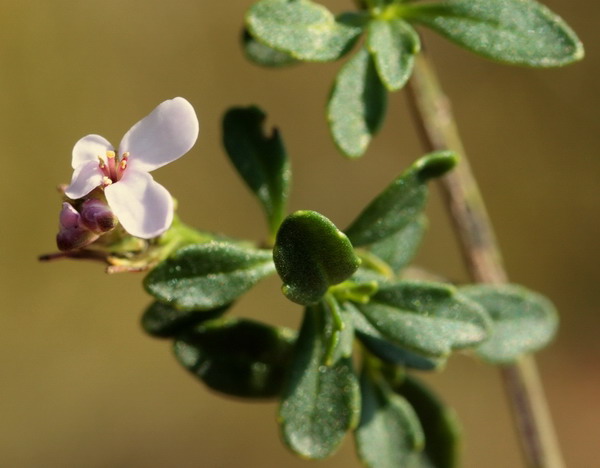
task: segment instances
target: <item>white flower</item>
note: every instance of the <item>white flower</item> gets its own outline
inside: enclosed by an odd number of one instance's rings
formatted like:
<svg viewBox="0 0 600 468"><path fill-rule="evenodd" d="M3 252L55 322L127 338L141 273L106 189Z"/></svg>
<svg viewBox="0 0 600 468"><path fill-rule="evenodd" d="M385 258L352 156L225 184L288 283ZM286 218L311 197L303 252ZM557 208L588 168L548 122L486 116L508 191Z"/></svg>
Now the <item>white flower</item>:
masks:
<svg viewBox="0 0 600 468"><path fill-rule="evenodd" d="M72 199L80 199L99 186L103 189L108 204L125 230L131 235L146 239L158 236L169 228L172 222L174 209L172 197L164 187L153 180L150 172L184 155L195 143L198 135L199 125L195 112L191 104L182 97L162 102L147 116L132 127L121 140L117 153L106 139L98 135L88 135L79 140L74 146L72 154L72 166L74 170L71 183L65 190L65 194Z"/></svg>

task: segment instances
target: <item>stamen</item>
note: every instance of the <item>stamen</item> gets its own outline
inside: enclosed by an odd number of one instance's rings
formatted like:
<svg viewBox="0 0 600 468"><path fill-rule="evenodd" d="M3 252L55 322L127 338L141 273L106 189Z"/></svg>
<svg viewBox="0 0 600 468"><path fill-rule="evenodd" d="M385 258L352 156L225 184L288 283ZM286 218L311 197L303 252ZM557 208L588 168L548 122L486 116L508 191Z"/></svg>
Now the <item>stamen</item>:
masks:
<svg viewBox="0 0 600 468"><path fill-rule="evenodd" d="M104 188L105 187L110 185L114 182L109 178L110 177L104 176L102 180L102 184Z"/></svg>
<svg viewBox="0 0 600 468"><path fill-rule="evenodd" d="M126 152L122 154L119 164L117 168L117 180L120 180L128 164L129 152Z"/></svg>
<svg viewBox="0 0 600 468"><path fill-rule="evenodd" d="M108 170L106 175L114 182L118 180L118 177L116 163L116 153L113 151L106 151Z"/></svg>
<svg viewBox="0 0 600 468"><path fill-rule="evenodd" d="M106 165L104 159L100 156L98 156L99 165L100 169L105 169Z"/></svg>

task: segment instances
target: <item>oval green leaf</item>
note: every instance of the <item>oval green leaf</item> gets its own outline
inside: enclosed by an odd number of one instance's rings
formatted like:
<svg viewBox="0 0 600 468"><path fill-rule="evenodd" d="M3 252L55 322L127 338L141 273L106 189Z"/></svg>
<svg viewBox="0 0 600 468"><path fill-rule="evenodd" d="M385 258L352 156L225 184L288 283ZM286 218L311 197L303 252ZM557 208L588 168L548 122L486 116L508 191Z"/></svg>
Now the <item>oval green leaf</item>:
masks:
<svg viewBox="0 0 600 468"><path fill-rule="evenodd" d="M369 371L363 371L360 382L361 388L361 416L360 423L355 433L358 455L364 465L370 468L395 468L416 466L423 448L424 440L422 428L418 418L410 404L402 397L373 382L367 373Z"/></svg>
<svg viewBox="0 0 600 468"><path fill-rule="evenodd" d="M396 233L418 218L425 207L428 193L427 182L430 178L441 176L454 167L457 162L457 157L455 153L448 151L442 151L429 154L419 159L407 170L398 177L366 207L345 231L354 246L361 246L380 241Z"/></svg>
<svg viewBox="0 0 600 468"><path fill-rule="evenodd" d="M414 57L420 50L420 42L419 37L413 28L408 24L400 19L393 18L389 20L374 20L369 23L367 41L367 47L373 57L380 79L389 91L395 91L403 87L412 73Z"/></svg>
<svg viewBox="0 0 600 468"><path fill-rule="evenodd" d="M397 273L409 265L416 254L421 242L427 227L427 220L424 215L420 215L414 220L409 223L392 235L382 240L370 245L369 250L378 257L385 262Z"/></svg>
<svg viewBox="0 0 600 468"><path fill-rule="evenodd" d="M471 347L480 343L487 338L491 325L490 319L483 308L476 303L459 294L456 288L446 284L414 281L402 281L397 283L383 284L368 304L357 304L356 306L376 330L387 340L394 344L425 356L440 357L448 355L452 350Z"/></svg>
<svg viewBox="0 0 600 468"><path fill-rule="evenodd" d="M302 327L297 342L279 412L279 418L283 439L291 450L305 458L320 459L329 456L339 447L347 431L355 427L357 423L360 409L360 400L358 380L352 367L351 359L342 357L338 359L330 366L323 365L327 350L327 341L324 335L325 324L321 309L311 306L306 311Z"/></svg>
<svg viewBox="0 0 600 468"><path fill-rule="evenodd" d="M290 361L296 333L292 330L273 327L249 320L228 318L208 321L196 327L191 331L179 337L174 343L174 352L179 362L189 371L204 382L209 387L219 392L234 396L252 398L270 398L280 395L286 371Z"/></svg>
<svg viewBox="0 0 600 468"><path fill-rule="evenodd" d="M425 440L425 449L422 454L423 462L421 466L433 468L455 468L459 466L458 460L459 458L461 431L456 414L451 408L447 406L422 383L417 379L407 374L401 384L394 386L394 390L404 397L415 411L423 429Z"/></svg>
<svg viewBox="0 0 600 468"><path fill-rule="evenodd" d="M547 345L553 339L558 327L558 314L550 301L543 296L518 285L474 285L464 287L460 289L461 294L478 303L487 311L493 322L493 332L490 338L475 349L476 353L483 359L494 364L509 364L514 362L522 355L536 351Z"/></svg>
<svg viewBox="0 0 600 468"><path fill-rule="evenodd" d="M298 211L284 219L278 232L273 253L273 257L276 268L284 284L283 289L284 294L291 300L300 304L307 305L317 303L326 293L329 286L342 282L351 276L359 266L360 261L354 252L352 245L345 235L337 229L335 225L325 217L314 211Z"/></svg>
<svg viewBox="0 0 600 468"><path fill-rule="evenodd" d="M356 336L369 352L383 361L398 366L402 366L422 370L440 370L445 364L445 358L424 356L400 347L390 342L357 310L355 306L349 303L344 303L343 308L354 328Z"/></svg>
<svg viewBox="0 0 600 468"><path fill-rule="evenodd" d="M274 49L286 53L299 60L320 62L336 60L349 50L363 29L352 21L338 21L331 12L324 7L308 0L261 0L252 6L248 12L246 18L247 27L252 35L261 42Z"/></svg>
<svg viewBox="0 0 600 468"><path fill-rule="evenodd" d="M455 43L487 58L510 64L538 67L553 67L566 65L583 58L584 49L577 36L561 18L539 3L532 0L450 0L442 3L412 4L404 9L402 15L405 19L422 24L436 31Z"/></svg>
<svg viewBox="0 0 600 468"><path fill-rule="evenodd" d="M147 292L159 300L181 310L211 310L227 305L244 293L260 280L275 271L270 250L260 250L236 244L221 242L210 242L205 244L196 244L185 247L179 250L149 273L144 280L144 285Z"/></svg>
<svg viewBox="0 0 600 468"><path fill-rule="evenodd" d="M293 65L300 62L288 54L274 49L258 41L251 35L247 29L242 30L242 48L247 59L256 64L264 67L277 68Z"/></svg>
<svg viewBox="0 0 600 468"><path fill-rule="evenodd" d="M217 318L224 314L231 305L227 305L213 310L181 310L167 304L156 301L148 307L141 319L141 324L143 328L149 335L157 337L171 337L184 331L192 326L204 321Z"/></svg>
<svg viewBox="0 0 600 468"><path fill-rule="evenodd" d="M335 143L345 156L353 158L362 156L366 150L373 136L378 130L385 116L387 104L387 92L378 76L373 60L366 49L362 48L344 65L338 74L329 99L327 113L330 129Z"/></svg>
<svg viewBox="0 0 600 468"><path fill-rule="evenodd" d="M231 161L248 186L260 201L265 211L269 225L271 234L275 234L285 214L291 179L291 171L283 142L277 129L273 130L270 136L263 133L263 126L266 115L262 110L254 106L244 108L233 108L227 111L223 120L223 143Z"/></svg>

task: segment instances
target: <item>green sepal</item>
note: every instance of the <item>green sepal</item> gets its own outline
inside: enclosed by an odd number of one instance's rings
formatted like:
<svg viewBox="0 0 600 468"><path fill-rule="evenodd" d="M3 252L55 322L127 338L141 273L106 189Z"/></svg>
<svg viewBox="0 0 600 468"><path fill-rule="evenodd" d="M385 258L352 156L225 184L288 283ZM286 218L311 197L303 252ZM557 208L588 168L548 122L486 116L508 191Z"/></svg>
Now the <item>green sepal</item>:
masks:
<svg viewBox="0 0 600 468"><path fill-rule="evenodd" d="M160 301L182 310L212 310L229 304L253 286L261 279L273 273L275 269L271 257L271 251L257 249L237 244L222 242L208 242L210 243L190 245L179 250L149 273L144 280L144 286L147 292Z"/></svg>
<svg viewBox="0 0 600 468"><path fill-rule="evenodd" d="M286 53L299 60L322 62L336 60L346 53L352 46L362 30L360 19L363 15L354 15L353 19L347 15L337 18L323 6L308 0L261 0L252 6L249 10L246 17L246 24L251 34L259 41L276 50Z"/></svg>
<svg viewBox="0 0 600 468"><path fill-rule="evenodd" d="M509 64L537 67L554 67L566 65L583 58L584 54L583 46L574 32L560 17L538 2L531 0L449 0L441 3L410 4L402 9L402 16L407 20L425 25L459 45L484 57Z"/></svg>
<svg viewBox="0 0 600 468"><path fill-rule="evenodd" d="M295 348L279 412L279 419L284 442L294 452L304 457L312 459L320 459L331 455L340 445L346 432L357 425L360 409L360 399L358 379L352 367L351 358L342 357L329 366L323 365L327 349L327 342L324 332L325 324L321 309L317 307L310 307L306 309L302 327Z"/></svg>
<svg viewBox="0 0 600 468"><path fill-rule="evenodd" d="M368 250L384 261L397 273L409 265L416 254L421 242L427 227L427 220L424 215L420 215L415 219L407 224L395 233L388 237L370 245Z"/></svg>
<svg viewBox="0 0 600 468"><path fill-rule="evenodd" d="M142 317L141 322L143 329L150 335L156 337L172 337L182 332L188 328L200 322L218 318L226 312L229 308L230 304L211 310L181 310L167 304L156 301L148 307Z"/></svg>
<svg viewBox="0 0 600 468"><path fill-rule="evenodd" d="M457 155L450 151L439 151L424 156L411 165L412 166L398 177L366 207L345 231L347 236L355 247L374 243L393 235L415 220L421 215L426 203L428 192L427 181L432 178L441 176L454 167L458 160Z"/></svg>
<svg viewBox="0 0 600 468"><path fill-rule="evenodd" d="M476 354L486 361L496 364L509 364L514 362L522 355L536 351L547 345L553 339L558 327L558 315L552 303L544 296L517 285L482 285L465 286L459 289L462 294L481 305L490 316L493 322L493 332L490 338L475 349Z"/></svg>
<svg viewBox="0 0 600 468"><path fill-rule="evenodd" d="M369 375L369 369L364 369L360 378L361 393L361 419L355 434L358 456L367 468L386 468L415 467L419 459L424 443L423 431L417 415L409 403L401 396L391 391L386 382L382 380L381 375L373 376Z"/></svg>
<svg viewBox="0 0 600 468"><path fill-rule="evenodd" d="M369 352L384 362L395 365L427 371L440 369L446 364L446 359L442 357L431 357L416 353L403 348L392 343L367 320L367 318L358 311L355 306L349 303L345 303L342 308L351 321L354 328L356 337Z"/></svg>
<svg viewBox="0 0 600 468"><path fill-rule="evenodd" d="M369 23L367 40L366 44L373 58L380 79L389 91L396 91L403 87L412 73L414 57L420 50L420 40L418 34L408 23L396 18L388 20L375 19Z"/></svg>
<svg viewBox="0 0 600 468"><path fill-rule="evenodd" d="M420 468L457 468L460 450L461 429L456 415L452 408L448 407L421 382L417 379L407 374L399 385L393 385L393 390L403 396L415 411L423 429L425 440L425 449L421 455L422 461Z"/></svg>
<svg viewBox="0 0 600 468"><path fill-rule="evenodd" d="M289 329L265 325L251 320L232 318L222 318L204 322L185 334L179 336L174 343L174 351L177 359L185 368L201 380L209 387L219 392L234 396L252 398L272 398L281 394L285 373L291 359L296 333Z"/></svg>
<svg viewBox="0 0 600 468"><path fill-rule="evenodd" d="M273 252L273 258L277 270L284 284L282 290L287 298L299 304L308 305L317 303L325 294L330 286L344 281L354 273L360 264L359 258L355 255L352 245L345 235L329 220L319 213L312 211L297 211L285 219L278 232Z"/></svg>
<svg viewBox="0 0 600 468"><path fill-rule="evenodd" d="M367 50L363 47L342 67L337 76L328 101L327 114L330 129L335 143L343 154L353 159L362 156L366 150L373 136L379 129L384 119L387 106L387 92L378 75L371 56Z"/></svg>
<svg viewBox="0 0 600 468"><path fill-rule="evenodd" d="M258 41L251 35L246 28L242 32L241 42L244 53L247 59L256 64L264 67L277 68L285 67L299 63L300 62L288 54L274 49Z"/></svg>
<svg viewBox="0 0 600 468"><path fill-rule="evenodd" d="M459 294L456 288L447 284L416 281L402 281L394 283L382 284L378 292L373 296L368 304L355 305L376 330L387 340L400 347L430 357L444 357L453 350L475 346L487 338L491 329L491 320L483 308L476 303Z"/></svg>
<svg viewBox="0 0 600 468"><path fill-rule="evenodd" d="M291 179L291 171L283 142L277 129L273 129L271 135L264 135L263 126L266 115L262 110L254 106L245 108L231 108L225 115L223 121L223 139L224 145L231 161L248 186L260 201L266 214L271 234L275 234L285 214Z"/></svg>

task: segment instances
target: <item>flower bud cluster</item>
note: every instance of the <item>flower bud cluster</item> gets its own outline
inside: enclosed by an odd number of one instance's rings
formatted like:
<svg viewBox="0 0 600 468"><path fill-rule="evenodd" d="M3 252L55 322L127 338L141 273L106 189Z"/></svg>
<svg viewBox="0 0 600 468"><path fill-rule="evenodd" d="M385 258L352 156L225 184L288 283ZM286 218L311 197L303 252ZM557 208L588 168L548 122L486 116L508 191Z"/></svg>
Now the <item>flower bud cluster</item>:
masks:
<svg viewBox="0 0 600 468"><path fill-rule="evenodd" d="M79 207L79 211L71 204L67 202L63 202L62 208L59 217L59 231L56 238L58 248L62 251L69 251L82 248L94 242L102 235L113 230L118 224L117 219L107 204L101 200L95 198L91 198L84 201Z"/></svg>

